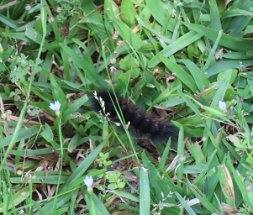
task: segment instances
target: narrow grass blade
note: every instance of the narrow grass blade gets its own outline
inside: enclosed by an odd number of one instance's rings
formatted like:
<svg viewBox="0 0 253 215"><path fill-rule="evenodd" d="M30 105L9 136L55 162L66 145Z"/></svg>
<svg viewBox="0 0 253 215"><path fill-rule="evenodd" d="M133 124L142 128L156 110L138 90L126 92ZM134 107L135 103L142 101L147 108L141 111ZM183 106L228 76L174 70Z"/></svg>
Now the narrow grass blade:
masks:
<svg viewBox="0 0 253 215"><path fill-rule="evenodd" d="M109 138L108 136L100 145L96 147L94 151L83 160L78 167L74 170L72 174L69 178L65 187L66 188L76 181L80 176L84 174L89 167L96 158L103 148L107 142Z"/></svg>
<svg viewBox="0 0 253 215"><path fill-rule="evenodd" d="M181 80L187 87L191 89L192 92L196 92L197 88L193 79L183 68L176 63L173 62L167 58L163 57L161 57L162 62L164 63L166 67L174 73L176 74L177 78Z"/></svg>
<svg viewBox="0 0 253 215"><path fill-rule="evenodd" d="M140 210L139 214L142 215L149 215L150 213L150 192L149 177L149 173L147 168L146 170L143 166L140 170Z"/></svg>
<svg viewBox="0 0 253 215"><path fill-rule="evenodd" d="M66 45L65 44L61 44L61 48L62 47L64 53L70 57L73 61L74 66L83 70L87 76L88 79L93 83L99 87L106 87L106 84L104 80L98 74L96 70L91 63L86 60L79 55L72 49Z"/></svg>
<svg viewBox="0 0 253 215"><path fill-rule="evenodd" d="M204 88L208 88L210 85L210 83L206 76L206 75L203 70L202 70L195 64L190 60L186 59L183 59L182 61L188 69L189 70L191 74L194 79L197 86L200 91L206 89Z"/></svg>
<svg viewBox="0 0 253 215"><path fill-rule="evenodd" d="M232 50L246 52L244 51L249 51L252 49L253 43L253 39L243 38L239 38L233 37L227 34L225 34L223 33L219 43L219 45L223 46ZM219 33L220 32L212 28L206 27L202 25L194 24L185 24L188 28L194 31L199 33L199 34L203 35L214 42L215 42L216 39Z"/></svg>
<svg viewBox="0 0 253 215"><path fill-rule="evenodd" d="M183 208L185 208L185 209L188 213L190 215L195 215L196 214L190 206L188 205L186 200L177 192L175 192L175 194L180 202Z"/></svg>
<svg viewBox="0 0 253 215"><path fill-rule="evenodd" d="M188 186L189 188L193 193L200 201L208 211L212 213L216 213L218 214L220 213L214 205L206 198L205 194L200 191L197 187L192 184L188 182Z"/></svg>
<svg viewBox="0 0 253 215"><path fill-rule="evenodd" d="M176 40L152 58L149 62L149 67L154 67L161 62L161 59L165 59L162 57L168 57L172 55L182 49L193 43L199 39L203 36L203 33L191 31L182 36Z"/></svg>
<svg viewBox="0 0 253 215"><path fill-rule="evenodd" d="M16 206L20 204L28 198L31 193L29 191L29 187L27 187L29 186L25 187L15 193L14 194L10 200L9 204L8 209L9 210L16 207ZM3 211L3 208L7 206L5 205L4 207L2 203L0 203L0 213L4 212Z"/></svg>
<svg viewBox="0 0 253 215"><path fill-rule="evenodd" d="M87 203L89 209L90 215L97 215L101 214L106 215L110 215L110 214L99 198L93 193L89 194L87 194L85 195L85 199Z"/></svg>

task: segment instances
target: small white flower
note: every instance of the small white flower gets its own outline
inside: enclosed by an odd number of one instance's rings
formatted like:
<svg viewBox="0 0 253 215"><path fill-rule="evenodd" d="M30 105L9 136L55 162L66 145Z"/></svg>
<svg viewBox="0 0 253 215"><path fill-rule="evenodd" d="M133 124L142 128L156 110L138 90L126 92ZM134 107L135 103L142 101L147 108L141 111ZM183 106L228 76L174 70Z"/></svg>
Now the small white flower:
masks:
<svg viewBox="0 0 253 215"><path fill-rule="evenodd" d="M117 45L118 46L120 46L124 44L124 41L122 40L118 40Z"/></svg>
<svg viewBox="0 0 253 215"><path fill-rule="evenodd" d="M105 114L105 104L104 100L100 97L97 96L97 92L95 90L94 95L94 97L98 102L101 107L104 114Z"/></svg>
<svg viewBox="0 0 253 215"><path fill-rule="evenodd" d="M112 40L116 40L118 38L119 34L118 30L117 32L116 30L113 34L112 38L114 39Z"/></svg>
<svg viewBox="0 0 253 215"><path fill-rule="evenodd" d="M116 58L111 58L110 61L111 64L116 64L117 60L116 62Z"/></svg>
<svg viewBox="0 0 253 215"><path fill-rule="evenodd" d="M21 194L22 196L26 196L27 193L26 192L22 192Z"/></svg>
<svg viewBox="0 0 253 215"><path fill-rule="evenodd" d="M219 101L219 107L221 110L226 111L226 103L223 101Z"/></svg>
<svg viewBox="0 0 253 215"><path fill-rule="evenodd" d="M176 11L175 9L172 9L172 15L175 16L177 12Z"/></svg>
<svg viewBox="0 0 253 215"><path fill-rule="evenodd" d="M57 13L59 13L63 10L62 9L61 7L57 7L56 10Z"/></svg>
<svg viewBox="0 0 253 215"><path fill-rule="evenodd" d="M111 66L110 69L110 73L113 73L117 71L117 70L115 66Z"/></svg>
<svg viewBox="0 0 253 215"><path fill-rule="evenodd" d="M54 17L49 17L48 20L48 21L51 25L54 21Z"/></svg>
<svg viewBox="0 0 253 215"><path fill-rule="evenodd" d="M0 44L0 53L3 53L4 50L1 43Z"/></svg>
<svg viewBox="0 0 253 215"><path fill-rule="evenodd" d="M19 214L25 214L25 212L22 208L19 212L21 213Z"/></svg>
<svg viewBox="0 0 253 215"><path fill-rule="evenodd" d="M92 190L93 182L93 177L91 176L86 176L85 180L84 178L84 183L87 187L88 192L92 192L93 188Z"/></svg>
<svg viewBox="0 0 253 215"><path fill-rule="evenodd" d="M59 101L55 101L54 103L50 103L50 106L49 104L50 109L56 112L56 115L59 115L60 113L60 109L61 105Z"/></svg>
<svg viewBox="0 0 253 215"><path fill-rule="evenodd" d="M31 9L31 5L30 4L26 4L25 9L26 11L27 9L27 11Z"/></svg>
<svg viewBox="0 0 253 215"><path fill-rule="evenodd" d="M217 50L214 56L215 56L215 60L222 60L222 58L224 53L223 52L223 48L222 48L218 50Z"/></svg>

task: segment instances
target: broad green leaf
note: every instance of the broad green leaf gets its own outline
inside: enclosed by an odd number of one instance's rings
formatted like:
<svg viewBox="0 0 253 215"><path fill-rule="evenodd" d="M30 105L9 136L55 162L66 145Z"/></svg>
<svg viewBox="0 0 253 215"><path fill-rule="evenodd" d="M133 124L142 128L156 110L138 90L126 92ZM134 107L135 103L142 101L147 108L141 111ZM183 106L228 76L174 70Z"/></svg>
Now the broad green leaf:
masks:
<svg viewBox="0 0 253 215"><path fill-rule="evenodd" d="M211 65L210 66L206 71L207 75L208 78L226 70L230 69L241 68L245 68L253 65L253 60L240 60L242 61L234 60L221 60L223 61L218 61Z"/></svg>
<svg viewBox="0 0 253 215"><path fill-rule="evenodd" d="M145 0L146 4L152 15L162 26L167 28L168 27L172 32L174 29L176 24L176 20L173 19L170 14L172 13L172 8L171 11L168 11L169 7L167 9L165 5L163 6L161 1L159 0Z"/></svg>
<svg viewBox="0 0 253 215"><path fill-rule="evenodd" d="M134 27L135 23L135 18L137 15L133 4L131 0L122 0L121 5L121 14L123 21L127 24L128 24L129 27Z"/></svg>
<svg viewBox="0 0 253 215"><path fill-rule="evenodd" d="M67 188L67 186L71 186L72 182L73 183L80 178L80 176L84 174L88 168L97 157L98 155L101 151L107 142L109 137L107 137L101 144L94 149L94 151L85 158L73 172L71 176L69 178L67 182L65 187Z"/></svg>
<svg viewBox="0 0 253 215"><path fill-rule="evenodd" d="M92 215L99 215L101 214L106 215L110 215L110 214L107 209L103 204L100 199L101 198L99 198L93 193L87 193L89 194L85 194L85 199L87 203L89 210L89 214Z"/></svg>
<svg viewBox="0 0 253 215"><path fill-rule="evenodd" d="M21 128L16 140L14 141L17 142L18 142L22 140L25 140L32 137L38 133L39 129L40 128ZM10 135L6 136L3 140L3 146L8 146L9 143L12 137L12 135Z"/></svg>
<svg viewBox="0 0 253 215"><path fill-rule="evenodd" d="M219 31L220 30L222 29L221 25L220 16L219 10L217 5L216 0L209 0L210 8L210 16L211 20L210 27Z"/></svg>
<svg viewBox="0 0 253 215"><path fill-rule="evenodd" d="M29 39L38 44L41 44L42 39L42 35L40 35L40 33L33 28L33 27L29 25L26 27L25 34Z"/></svg>
<svg viewBox="0 0 253 215"><path fill-rule="evenodd" d="M1 14L0 15L0 22L1 22L7 26L11 28L16 29L18 28L18 24L13 20Z"/></svg>
<svg viewBox="0 0 253 215"><path fill-rule="evenodd" d="M175 192L175 194L177 197L181 204L185 209L189 215L196 215L196 214L193 209L192 209L184 198L177 192Z"/></svg>
<svg viewBox="0 0 253 215"><path fill-rule="evenodd" d="M122 38L123 39L131 46L136 50L139 50L144 44L141 38L135 33L124 23L117 17L118 9L116 4L111 0L105 0L105 1L104 5L106 14L109 18L111 20L112 24L119 33Z"/></svg>
<svg viewBox="0 0 253 215"><path fill-rule="evenodd" d="M90 82L91 82L98 87L104 88L106 87L106 83L105 82L98 74L98 73L91 63L86 60L76 53L75 50L72 49L64 44L61 44L61 46L63 50L64 53L72 59L74 66L78 68L83 70L85 73Z"/></svg>
<svg viewBox="0 0 253 215"><path fill-rule="evenodd" d="M52 74L50 74L50 80L52 92L53 96L54 94L54 99L55 101L59 101L63 106L67 106L67 101L66 96L60 85L56 79L56 77ZM54 102L53 100L52 102Z"/></svg>
<svg viewBox="0 0 253 215"><path fill-rule="evenodd" d="M29 187L27 186L25 187L24 187L20 190L16 191L13 196L12 195L9 203L8 209L11 209L16 207L27 199L31 194L29 191ZM3 203L0 202L0 213L4 212L3 211Z"/></svg>
<svg viewBox="0 0 253 215"><path fill-rule="evenodd" d="M227 167L224 164L218 167L219 182L220 181L221 188L225 197L226 201L226 203L233 207L237 207L235 205L235 196L233 182L232 178L229 171L228 171Z"/></svg>
<svg viewBox="0 0 253 215"><path fill-rule="evenodd" d="M176 74L176 77L184 83L187 87L191 89L192 92L196 92L197 88L193 79L183 68L176 63L173 62L167 58L163 57L162 56L162 61L165 65L171 72Z"/></svg>
<svg viewBox="0 0 253 215"><path fill-rule="evenodd" d="M177 52L193 43L199 39L203 36L203 33L197 33L193 31L190 31L179 38L165 48L152 58L149 63L149 67L154 67L161 62L161 59L165 58L163 57L168 57L172 55Z"/></svg>
<svg viewBox="0 0 253 215"><path fill-rule="evenodd" d="M189 189L191 190L196 197L197 198L199 199L201 203L209 212L214 213L218 213L219 215L219 209L218 211L216 207L214 207L214 206L207 198L205 194L200 191L198 187L194 185L189 182L188 183Z"/></svg>
<svg viewBox="0 0 253 215"><path fill-rule="evenodd" d="M219 43L220 46L223 46L232 50L245 52L251 50L253 45L253 39L249 38L239 38L233 37L227 34L223 33ZM216 30L202 25L195 24L191 24L185 23L186 26L193 31L197 32L198 34L203 35L207 38L214 42L215 42L216 39L219 33L220 32Z"/></svg>
<svg viewBox="0 0 253 215"><path fill-rule="evenodd" d="M50 143L51 142L54 140L54 135L50 126L49 126L46 122L44 131L41 132L41 136L48 142Z"/></svg>
<svg viewBox="0 0 253 215"><path fill-rule="evenodd" d="M195 82L197 86L200 91L205 89L205 88L209 87L210 84L206 76L206 75L203 70L199 69L198 66L191 61L186 59L183 59L182 61L190 72L195 81Z"/></svg>

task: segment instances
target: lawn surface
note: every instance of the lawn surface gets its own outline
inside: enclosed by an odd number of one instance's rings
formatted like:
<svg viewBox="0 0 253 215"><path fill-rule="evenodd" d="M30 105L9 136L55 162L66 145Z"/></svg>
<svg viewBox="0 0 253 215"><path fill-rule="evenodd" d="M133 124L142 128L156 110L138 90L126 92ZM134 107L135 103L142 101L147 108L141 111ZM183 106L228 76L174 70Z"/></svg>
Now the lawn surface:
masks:
<svg viewBox="0 0 253 215"><path fill-rule="evenodd" d="M252 138L253 108L253 0L247 0L168 0L95 0L47 0L24 0L20 1L2 0L0 6L0 125L1 132L0 141L0 214L81 214L102 215L165 214L253 214L253 142ZM94 92L107 87L112 88L117 95L124 97L143 112L152 112L158 118L179 127L179 137L177 143L169 141L165 144L158 142L152 143L148 138L128 131L128 123L122 130L108 117L95 111L91 104Z"/></svg>

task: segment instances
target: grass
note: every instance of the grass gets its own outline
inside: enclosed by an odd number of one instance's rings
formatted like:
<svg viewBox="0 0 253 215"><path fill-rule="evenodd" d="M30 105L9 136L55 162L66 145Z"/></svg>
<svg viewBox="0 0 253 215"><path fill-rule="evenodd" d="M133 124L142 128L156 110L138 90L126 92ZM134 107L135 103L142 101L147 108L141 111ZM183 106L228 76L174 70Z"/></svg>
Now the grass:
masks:
<svg viewBox="0 0 253 215"><path fill-rule="evenodd" d="M65 0L19 1L3 0L0 4L0 106L1 116L0 127L1 131L0 142L1 155L0 174L0 214L144 214L253 214L253 172L252 135L253 113L252 99L253 95L253 38L253 2L249 0L219 1L182 0L174 1L149 0L95 1ZM91 107L90 100L96 90L109 86L144 110L155 111L163 118L170 119L180 129L178 143L157 144L151 151L140 147L138 138L129 133L126 124L123 131L105 117L95 112ZM61 105L59 112L50 109L49 104L58 100ZM91 175L94 181L91 187L85 185L84 178ZM152 146L150 142L144 141L146 145Z"/></svg>

